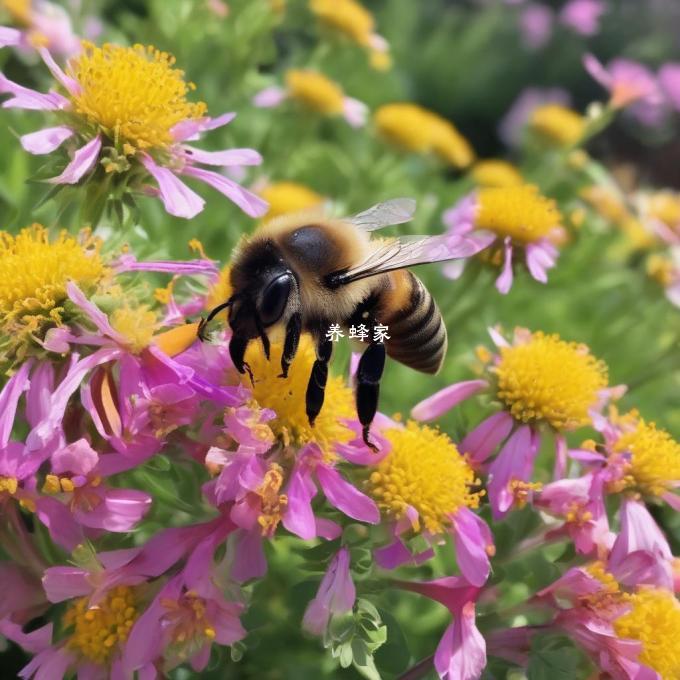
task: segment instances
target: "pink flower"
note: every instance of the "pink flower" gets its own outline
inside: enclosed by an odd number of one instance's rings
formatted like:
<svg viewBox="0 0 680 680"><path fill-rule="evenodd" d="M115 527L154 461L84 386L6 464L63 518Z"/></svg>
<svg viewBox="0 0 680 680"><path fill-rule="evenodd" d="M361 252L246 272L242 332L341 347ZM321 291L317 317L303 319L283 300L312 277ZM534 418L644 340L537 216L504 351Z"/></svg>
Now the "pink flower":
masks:
<svg viewBox="0 0 680 680"><path fill-rule="evenodd" d="M310 602L306 609L303 620L303 628L312 634L320 636L324 635L333 616L344 614L352 610L356 597L356 592L350 571L350 554L347 547L342 547L331 560L314 599Z"/></svg>
<svg viewBox="0 0 680 680"><path fill-rule="evenodd" d="M600 18L606 12L607 7L603 0L570 0L561 10L559 17L561 23L583 36L594 36L600 31Z"/></svg>
<svg viewBox="0 0 680 680"><path fill-rule="evenodd" d="M200 166L229 167L261 164L261 156L253 149L233 149L218 151L205 151L186 143L200 138L203 133L226 125L236 116L231 112L213 119L202 114L203 108L183 102L188 117L176 122L159 136L158 130L175 118L147 120L151 108L121 112L131 118L117 121L117 136L113 138L104 112L91 110L89 117L80 115L77 102L81 96L114 96L107 78L130 79L115 70L127 68L129 58L138 59L137 78L142 79L128 86L143 88L151 85L143 82L144 77L152 77L151 62L165 69L166 82L160 76L155 84L156 97L163 97L163 87L181 77L171 68L168 56L136 47L126 48L108 45L100 49L88 44L82 54L72 60L65 73L44 47L38 51L66 96L53 91L45 95L17 84L0 74L0 92L11 95L2 107L53 112L61 124L22 136L21 143L32 154L50 154L70 139L76 142L72 157L60 175L48 181L57 184L76 184L82 181L96 181L102 165L107 173L125 173L135 171L153 179L158 186L149 191L159 196L169 214L189 219L203 210L204 200L184 183L180 177L190 177L209 185L227 197L251 217L261 217L268 209L267 203L226 176ZM79 67L97 75L101 82L91 77L81 83L78 79ZM104 69L82 66L93 60L97 63L107 65ZM130 188L138 192L145 188L138 183ZM126 135L127 125L136 132ZM168 97L173 97L175 90L168 90ZM148 141L139 142L146 134Z"/></svg>
<svg viewBox="0 0 680 680"><path fill-rule="evenodd" d="M476 626L475 617L475 603L480 592L480 588L473 586L463 578L453 577L447 577L424 582L395 581L394 584L401 589L417 593L443 604L452 614L452 623L448 626L437 647L434 658L435 669L442 680L476 680L480 678L486 666L486 642Z"/></svg>
<svg viewBox="0 0 680 680"><path fill-rule="evenodd" d="M662 66L658 73L658 78L659 84L666 98L676 111L680 111L680 63L674 62L669 62Z"/></svg>
<svg viewBox="0 0 680 680"><path fill-rule="evenodd" d="M650 70L643 65L636 62L621 58L613 60L606 68L591 54L586 54L583 59L584 66L590 75L610 93L610 105L614 108L624 108L636 102L645 102L649 104L656 104L660 102L661 98L657 80Z"/></svg>
<svg viewBox="0 0 680 680"><path fill-rule="evenodd" d="M9 46L14 46L24 49L34 49L38 46L46 47L52 52L65 56L70 56L79 53L81 49L81 42L79 37L74 33L69 15L62 7L46 0L31 0L27 5L26 14L21 16L21 24L26 26L20 30L0 26L0 47Z"/></svg>
<svg viewBox="0 0 680 680"><path fill-rule="evenodd" d="M523 5L519 19L519 25L524 43L530 50L537 50L544 46L550 40L553 31L554 15L553 11L545 5L534 3Z"/></svg>

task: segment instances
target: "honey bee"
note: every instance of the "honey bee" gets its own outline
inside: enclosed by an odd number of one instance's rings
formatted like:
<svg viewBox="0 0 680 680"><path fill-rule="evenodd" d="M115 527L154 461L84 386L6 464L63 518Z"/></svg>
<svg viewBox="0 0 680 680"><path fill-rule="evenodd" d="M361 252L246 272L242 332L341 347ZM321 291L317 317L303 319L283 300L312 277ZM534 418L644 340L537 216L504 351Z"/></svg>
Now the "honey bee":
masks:
<svg viewBox="0 0 680 680"><path fill-rule="evenodd" d="M311 426L322 408L333 344L328 332L331 325L345 329L360 325L368 330L367 346L360 359L356 373L356 406L365 444L376 451L369 437L370 426L378 407L379 391L386 355L418 371L434 375L441 367L447 349L447 331L436 303L421 281L406 268L413 265L469 257L488 245L494 236L483 234L465 237L453 237L445 235L386 238L369 238L372 231L410 221L415 213L415 200L400 197L380 204L349 218L329 219L308 212L282 216L266 223L238 247L232 261L230 276L233 294L227 301L213 309L199 327L199 338L204 339L204 328L221 310L228 309L228 322L232 331L229 350L236 369L253 377L244 357L249 341L260 338L267 359L270 351L269 333L276 328L284 330L284 341L281 363L281 377L285 377L297 350L301 332L310 333L317 351L306 391L306 412ZM388 328L389 334L382 339L374 330L379 325Z"/></svg>

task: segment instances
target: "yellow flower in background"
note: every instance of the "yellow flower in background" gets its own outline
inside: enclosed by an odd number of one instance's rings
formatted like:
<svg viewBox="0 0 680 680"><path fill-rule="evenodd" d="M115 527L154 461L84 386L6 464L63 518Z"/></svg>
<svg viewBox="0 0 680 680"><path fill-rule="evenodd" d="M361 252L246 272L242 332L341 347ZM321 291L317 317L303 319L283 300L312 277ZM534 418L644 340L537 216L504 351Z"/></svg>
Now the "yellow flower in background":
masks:
<svg viewBox="0 0 680 680"><path fill-rule="evenodd" d="M579 142L583 136L586 126L586 118L573 110L558 104L545 104L534 109L529 120L529 128L546 140L561 146L570 146Z"/></svg>
<svg viewBox="0 0 680 680"><path fill-rule="evenodd" d="M479 160L473 167L470 173L473 180L479 185L485 187L504 187L517 186L523 184L523 179L521 174L516 166L506 161L498 159Z"/></svg>
<svg viewBox="0 0 680 680"><path fill-rule="evenodd" d="M370 54L370 64L377 70L388 70L391 65L391 59L389 55L389 47L384 38L375 32L375 18L364 6L354 0L310 0L309 7L323 25L347 38L358 45L368 50Z"/></svg>
<svg viewBox="0 0 680 680"><path fill-rule="evenodd" d="M459 132L451 122L433 112L413 103L392 103L381 106L374 114L374 120L379 133L393 143L410 151L422 154L433 153L454 167L461 168L469 166L475 158L474 151L468 142Z"/></svg>
<svg viewBox="0 0 680 680"><path fill-rule="evenodd" d="M270 219L282 215L301 211L319 206L325 201L324 197L306 186L295 182L284 181L269 184L258 192L261 197L269 203L269 210L264 219Z"/></svg>

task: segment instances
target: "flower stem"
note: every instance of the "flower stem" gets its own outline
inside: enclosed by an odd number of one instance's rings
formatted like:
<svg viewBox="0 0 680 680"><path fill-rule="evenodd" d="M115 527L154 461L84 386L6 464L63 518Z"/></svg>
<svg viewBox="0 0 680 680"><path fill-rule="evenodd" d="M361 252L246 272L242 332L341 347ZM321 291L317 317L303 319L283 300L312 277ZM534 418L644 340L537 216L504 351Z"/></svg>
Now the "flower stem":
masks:
<svg viewBox="0 0 680 680"><path fill-rule="evenodd" d="M434 654L423 659L399 676L397 680L417 680L424 677L428 673L429 673L433 666Z"/></svg>

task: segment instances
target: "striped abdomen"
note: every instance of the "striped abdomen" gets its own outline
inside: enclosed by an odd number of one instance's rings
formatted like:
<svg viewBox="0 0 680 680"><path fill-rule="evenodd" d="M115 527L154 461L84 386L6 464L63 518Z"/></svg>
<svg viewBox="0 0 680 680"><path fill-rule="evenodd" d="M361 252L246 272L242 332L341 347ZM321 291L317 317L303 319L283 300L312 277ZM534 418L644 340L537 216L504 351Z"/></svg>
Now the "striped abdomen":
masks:
<svg viewBox="0 0 680 680"><path fill-rule="evenodd" d="M409 271L403 270L398 272L399 276L392 279L400 291L396 290L384 293L385 306L381 321L389 327L388 333L390 338L386 343L387 354L392 358L414 369L425 373L434 374L439 370L445 356L447 345L447 333L439 310L432 296L419 279ZM400 303L396 309L394 304L398 299Z"/></svg>

